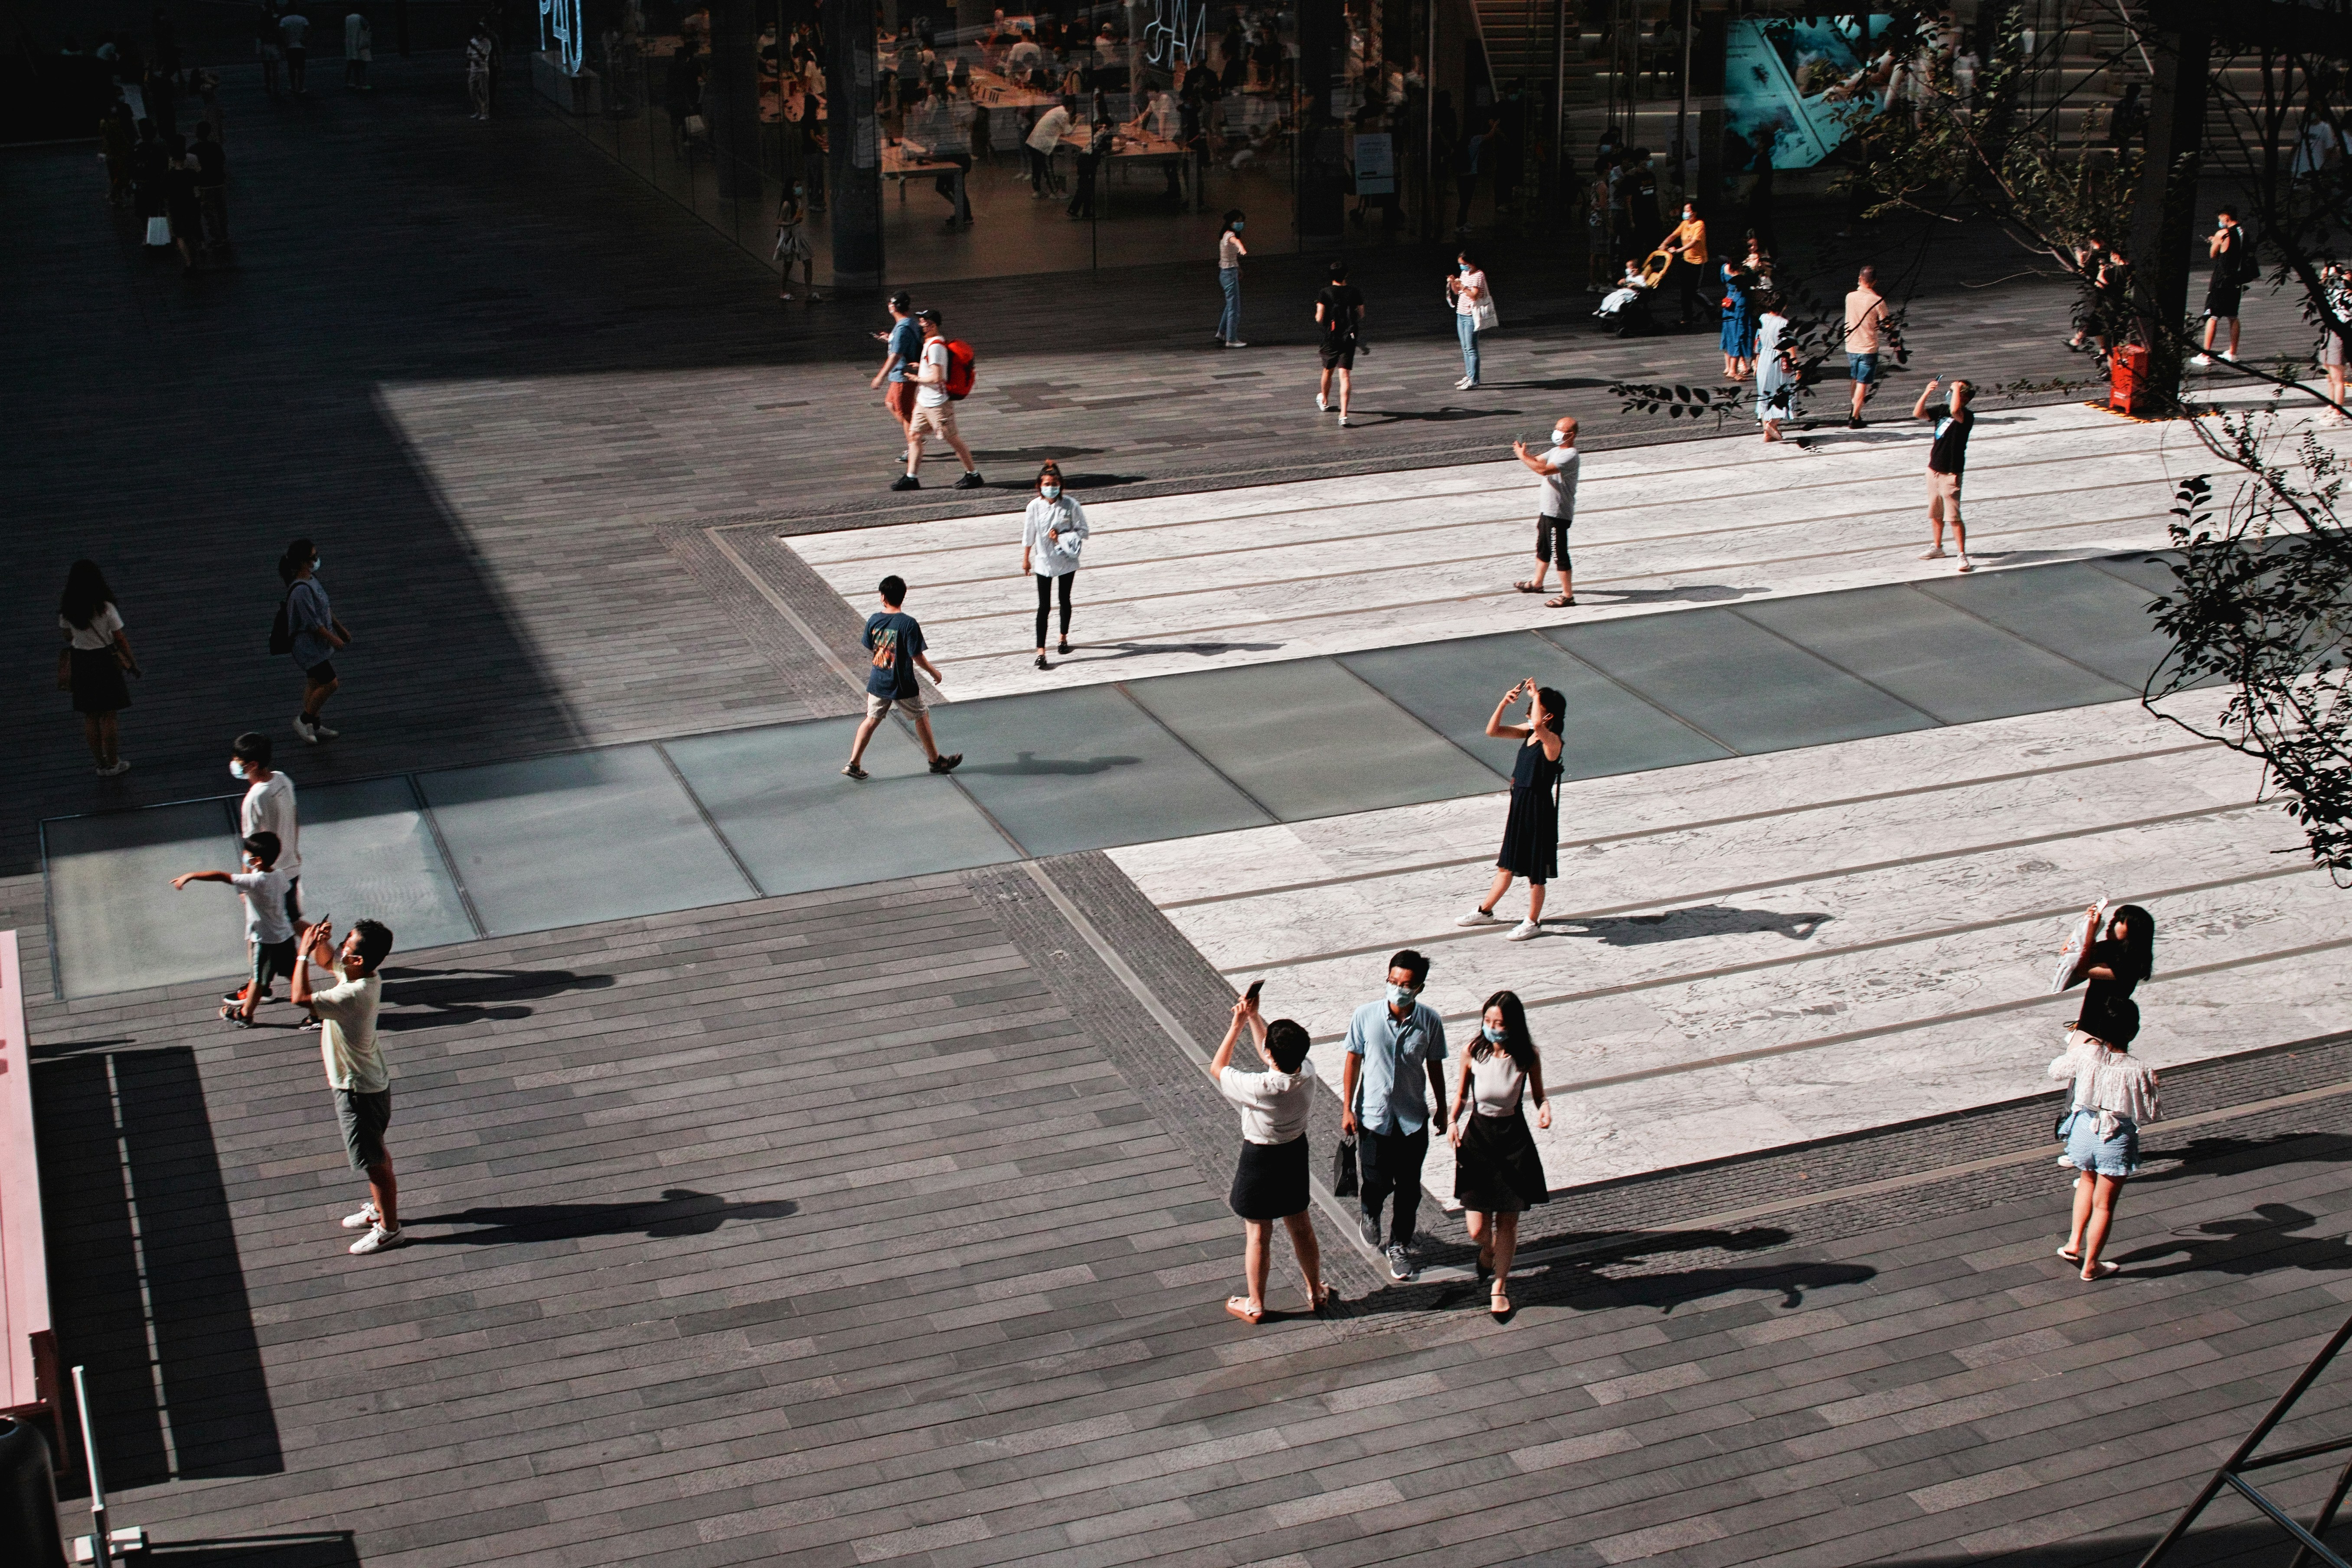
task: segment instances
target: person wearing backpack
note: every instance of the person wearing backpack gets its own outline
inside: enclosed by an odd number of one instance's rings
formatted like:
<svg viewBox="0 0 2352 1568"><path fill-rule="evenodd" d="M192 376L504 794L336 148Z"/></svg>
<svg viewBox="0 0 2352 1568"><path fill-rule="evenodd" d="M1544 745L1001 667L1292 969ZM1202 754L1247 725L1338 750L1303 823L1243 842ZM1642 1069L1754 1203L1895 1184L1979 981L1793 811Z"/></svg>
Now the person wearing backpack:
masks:
<svg viewBox="0 0 2352 1568"><path fill-rule="evenodd" d="M971 450L958 433L953 405L968 395L973 383L975 356L968 344L946 341L940 311L926 308L915 314L924 334L923 349L913 380L917 383L915 407L909 425L906 472L890 486L893 490L919 489L919 473L927 433L935 434L951 448L965 470L953 488L977 490L985 481L976 468Z"/></svg>
<svg viewBox="0 0 2352 1568"><path fill-rule="evenodd" d="M2253 258L2251 242L2229 207L2218 211L2215 229L2208 237L2209 254L2213 265L2204 306L2205 322L2201 351L2190 363L2200 366L2210 365L2218 327L2225 320L2229 327L2228 345L2220 357L2235 363L2239 345L2242 292L2245 284L2259 277L2259 263Z"/></svg>
<svg viewBox="0 0 2352 1568"><path fill-rule="evenodd" d="M339 677L332 662L332 653L348 646L351 633L334 616L326 592L315 576L320 559L311 541L301 537L291 542L278 568L288 591L270 637L271 651L289 653L305 673L305 701L292 726L298 737L310 745L340 733L320 722L322 706L340 688Z"/></svg>

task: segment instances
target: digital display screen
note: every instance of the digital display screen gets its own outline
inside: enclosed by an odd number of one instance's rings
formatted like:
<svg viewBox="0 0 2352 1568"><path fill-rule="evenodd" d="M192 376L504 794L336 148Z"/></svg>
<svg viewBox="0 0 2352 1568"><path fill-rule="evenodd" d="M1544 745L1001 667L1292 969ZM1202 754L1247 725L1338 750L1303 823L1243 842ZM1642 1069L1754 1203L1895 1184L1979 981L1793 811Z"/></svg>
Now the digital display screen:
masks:
<svg viewBox="0 0 2352 1568"><path fill-rule="evenodd" d="M1728 27L1725 90L1726 129L1753 145L1759 133L1772 132L1773 163L1777 169L1803 169L1822 163L1849 134L1848 119L1855 104L1876 105L1883 90L1880 38L1892 20L1885 16L1803 18L1739 18Z"/></svg>

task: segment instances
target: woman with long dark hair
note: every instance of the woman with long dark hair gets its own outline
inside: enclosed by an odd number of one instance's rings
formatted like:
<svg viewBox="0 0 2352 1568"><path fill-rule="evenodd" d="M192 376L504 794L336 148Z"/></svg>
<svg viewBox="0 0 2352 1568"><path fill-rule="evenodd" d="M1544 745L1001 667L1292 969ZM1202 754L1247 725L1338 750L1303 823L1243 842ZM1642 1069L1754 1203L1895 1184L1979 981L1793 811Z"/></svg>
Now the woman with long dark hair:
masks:
<svg viewBox="0 0 2352 1568"><path fill-rule="evenodd" d="M110 587L95 562L85 559L72 563L60 601L58 621L65 640L60 660L60 686L71 692L74 710L81 714L86 739L100 777L114 777L129 771L130 764L118 754L117 713L132 703L122 674L140 672Z"/></svg>
<svg viewBox="0 0 2352 1568"><path fill-rule="evenodd" d="M2159 1086L2155 1072L2127 1053L2140 1027L2139 1013L2130 993L2151 973L2155 923L2147 911L2135 904L2115 910L2104 938L2086 942L2064 984L2086 984L2082 1011L2067 1036L2067 1050L2050 1065L2050 1077L2073 1081L2068 1112L2059 1126L2066 1148L2059 1163L2075 1169L2071 1235L2056 1254L2070 1264L2080 1264L2083 1280L2095 1280L2115 1273L2119 1265L2100 1260L2122 1185L2137 1171L2139 1128L2161 1118ZM2095 936L2104 906L2094 904L2086 913L2085 937Z"/></svg>
<svg viewBox="0 0 2352 1568"><path fill-rule="evenodd" d="M1059 653L1066 656L1072 651L1069 634L1072 613L1072 590L1088 526L1080 503L1066 494L1062 474L1054 462L1045 463L1036 479L1036 494L1024 511L1022 569L1024 574L1033 574L1036 584L1036 669L1051 668L1046 657L1049 609L1058 588L1060 617Z"/></svg>
<svg viewBox="0 0 2352 1568"><path fill-rule="evenodd" d="M1507 934L1507 940L1526 941L1538 934L1548 880L1556 874L1559 826L1558 789L1563 775L1561 727L1565 699L1557 689L1538 688L1530 677L1507 690L1487 722L1485 733L1493 738L1518 737L1522 742L1515 761L1508 816L1488 898L1455 922L1464 928L1498 923L1495 910L1515 877L1524 877L1530 886L1528 917ZM1526 724L1505 725L1504 712L1524 693L1529 705Z"/></svg>
<svg viewBox="0 0 2352 1568"><path fill-rule="evenodd" d="M1468 1237L1477 1247L1479 1278L1492 1277L1490 1311L1500 1320L1511 1312L1507 1282L1517 1243L1518 1215L1530 1206L1549 1202L1548 1182L1526 1121L1522 1102L1531 1087L1539 1127L1549 1129L1551 1120L1539 1055L1530 1036L1521 998L1507 988L1492 994L1482 1008L1482 1029L1457 1068L1448 1133L1456 1157L1455 1194L1465 1209Z"/></svg>

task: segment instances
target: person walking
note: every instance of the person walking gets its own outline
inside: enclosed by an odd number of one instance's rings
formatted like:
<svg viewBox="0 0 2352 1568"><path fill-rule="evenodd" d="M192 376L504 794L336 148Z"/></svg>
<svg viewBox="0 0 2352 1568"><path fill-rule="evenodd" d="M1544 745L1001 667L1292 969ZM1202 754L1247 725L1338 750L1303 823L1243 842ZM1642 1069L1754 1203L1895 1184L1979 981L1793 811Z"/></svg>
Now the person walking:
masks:
<svg viewBox="0 0 2352 1568"><path fill-rule="evenodd" d="M1308 1054L1309 1037L1304 1027L1287 1017L1266 1024L1259 1013L1255 987L1234 1006L1231 1023L1209 1068L1223 1097L1240 1109L1243 1142L1228 1204L1244 1225L1246 1296L1226 1298L1225 1312L1254 1326L1263 1321L1274 1224L1280 1222L1289 1235L1301 1270L1310 1311L1321 1312L1336 1292L1319 1278L1319 1245L1310 1211L1307 1127L1317 1078ZM1244 1071L1231 1065L1244 1027L1267 1071Z"/></svg>
<svg viewBox="0 0 2352 1568"><path fill-rule="evenodd" d="M278 18L272 0L262 0L257 6L254 31L257 58L260 60L266 93L273 99L278 95L280 68L284 55Z"/></svg>
<svg viewBox="0 0 2352 1568"><path fill-rule="evenodd" d="M1693 325L1699 283L1708 268L1706 226L1698 215L1696 202L1684 202L1678 225L1660 242L1658 248L1669 256L1679 300L1678 326L1685 331Z"/></svg>
<svg viewBox="0 0 2352 1568"><path fill-rule="evenodd" d="M307 96L307 33L310 23L301 13L290 8L278 17L278 24L283 50L289 89L295 96Z"/></svg>
<svg viewBox="0 0 2352 1568"><path fill-rule="evenodd" d="M134 158L137 142L135 123L128 103L118 98L100 120L101 159L108 177L110 204L119 205L132 199Z"/></svg>
<svg viewBox="0 0 2352 1568"><path fill-rule="evenodd" d="M1386 995L1357 1007L1348 1026L1342 1083L1342 1135L1358 1139L1360 1184L1359 1229L1366 1245L1382 1249L1391 1279L1404 1283L1418 1275L1411 1252L1422 1194L1421 1172L1428 1149L1431 1106L1444 1110L1446 1043L1442 1016L1420 1000L1430 962L1414 949L1394 952L1388 963ZM1394 1198L1384 1247L1381 1220L1382 1206Z"/></svg>
<svg viewBox="0 0 2352 1568"><path fill-rule="evenodd" d="M199 208L204 248L210 252L224 253L229 248L226 197L226 153L222 143L215 138L215 127L209 121L199 122L194 129L195 139L188 153L194 171L194 188Z"/></svg>
<svg viewBox="0 0 2352 1568"><path fill-rule="evenodd" d="M467 95L471 112L468 117L477 121L486 121L490 118L492 88L491 72L496 45L486 22L478 22L466 50ZM692 48L690 40L677 53L691 67ZM677 117L677 106L672 103L673 119ZM672 82L675 94L676 74L674 69Z"/></svg>
<svg viewBox="0 0 2352 1568"><path fill-rule="evenodd" d="M874 334L877 340L886 342L886 361L869 384L869 389L885 389L885 406L899 426L901 445L912 441L911 423L918 387L908 373L921 357L924 332L914 319L910 295L902 289L890 295L887 304L893 325Z"/></svg>
<svg viewBox="0 0 2352 1568"><path fill-rule="evenodd" d="M803 275L803 297L813 305L818 299L814 284L814 250L805 233L804 185L796 181L780 193L774 247L772 258L780 264L779 298L788 302L794 298L789 287L793 271L796 265Z"/></svg>
<svg viewBox="0 0 2352 1568"><path fill-rule="evenodd" d="M1973 427L1973 384L1958 378L1951 383L1945 411L1936 416L1927 479L1931 543L1920 560L1944 559L1943 537L1947 520L1951 525L1959 574L1972 573L1973 564L1968 553L1960 499L1968 441ZM1915 419L1928 418L1928 404L1941 383L1932 377L1922 388L1912 413Z"/></svg>
<svg viewBox="0 0 2352 1568"><path fill-rule="evenodd" d="M1865 265L1859 269L1856 287L1844 297L1843 341L1848 358L1852 389L1848 428L1864 428L1862 410L1879 376L1878 362L1889 313L1885 301L1875 289L1875 268Z"/></svg>
<svg viewBox="0 0 2352 1568"><path fill-rule="evenodd" d="M243 901L249 975L245 986L221 999L220 1017L238 1027L250 1027L259 1001L268 995L272 978L292 976L296 960L295 928L287 916L287 875L276 864L282 852L277 836L265 830L241 837L242 869L236 873L211 870L185 873L172 879L175 892L195 880L232 885Z"/></svg>
<svg viewBox="0 0 2352 1568"><path fill-rule="evenodd" d="M2215 231L2207 238L2212 268L2204 307L2205 321L2201 350L2190 362L2199 366L2211 365L2217 331L2225 320L2228 324L2228 346L2220 353L2221 360L2235 363L2239 346L2242 286L2251 262L2247 240L2231 208L2225 206L2217 211Z"/></svg>
<svg viewBox="0 0 2352 1568"><path fill-rule="evenodd" d="M151 119L142 118L137 122L138 140L133 152L133 188L134 212L144 223L143 241L149 253L171 247L170 212L170 184L173 160Z"/></svg>
<svg viewBox="0 0 2352 1568"><path fill-rule="evenodd" d="M1336 377L1339 395L1337 405L1339 426L1349 426L1353 363L1358 346L1358 334L1367 310L1361 290L1348 281L1349 269L1345 262L1334 259L1329 265L1328 285L1318 293L1315 318L1321 331L1320 349L1321 370L1317 398L1318 411L1329 412L1333 406L1329 395Z"/></svg>
<svg viewBox="0 0 2352 1568"><path fill-rule="evenodd" d="M300 923L299 883L302 865L299 846L299 831L294 781L270 765L274 748L270 737L259 731L245 731L233 740L228 767L232 776L246 783L247 788L239 805L239 832L247 838L267 831L279 846L274 862L287 880L284 900L286 916L290 923ZM270 999L266 990L260 999Z"/></svg>
<svg viewBox="0 0 2352 1568"><path fill-rule="evenodd" d="M1448 1135L1455 1153L1455 1197L1464 1208L1468 1237L1477 1250L1476 1270L1481 1280L1492 1277L1489 1310L1498 1321L1511 1314L1507 1278L1517 1248L1519 1215L1528 1207L1549 1202L1549 1184L1525 1117L1523 1102L1531 1087L1540 1129L1552 1123L1539 1056L1528 1027L1524 1005L1516 992L1506 989L1490 994L1482 1009L1481 1032L1463 1055L1456 1074Z"/></svg>
<svg viewBox="0 0 2352 1568"><path fill-rule="evenodd" d="M372 62L372 27L364 12L355 8L344 17L344 84L348 89L363 91L372 90L367 79L369 67Z"/></svg>
<svg viewBox="0 0 2352 1568"><path fill-rule="evenodd" d="M1454 311L1465 374L1454 385L1455 390L1475 390L1481 384L1478 335L1495 326L1497 320L1486 277L1466 248L1458 252L1456 271L1446 279L1446 293Z"/></svg>
<svg viewBox="0 0 2352 1568"><path fill-rule="evenodd" d="M1073 587L1088 527L1082 507L1065 493L1063 477L1055 463L1046 462L1037 477L1035 498L1027 505L1024 519L1022 571L1034 575L1036 587L1036 669L1050 669L1045 651L1050 604L1058 588L1061 629L1057 652L1066 657L1073 649L1069 639Z"/></svg>
<svg viewBox="0 0 2352 1568"><path fill-rule="evenodd" d="M1796 374L1787 344L1790 323L1777 295L1768 293L1761 298L1756 341L1756 416L1762 428L1764 442L1782 441L1781 425L1793 417L1793 401L1797 387Z"/></svg>
<svg viewBox="0 0 2352 1568"><path fill-rule="evenodd" d="M2332 408L2331 419L2340 422L2347 420L2347 356L2346 340L2336 328L2322 322L2319 358L2327 378L2327 397ZM2325 264L2320 271L2327 308L2338 321L2352 323L2352 275L2341 263Z"/></svg>
<svg viewBox="0 0 2352 1568"><path fill-rule="evenodd" d="M962 753L942 754L938 751L916 672L919 668L937 685L944 685L944 676L926 657L927 642L916 619L901 610L908 588L902 578L893 574L882 579L877 587L882 609L867 618L861 639L869 655L865 717L856 733L849 761L842 771L844 775L861 782L870 775L861 767L863 755L882 719L896 706L913 719L932 773L948 774L962 761Z"/></svg>
<svg viewBox="0 0 2352 1568"><path fill-rule="evenodd" d="M331 656L350 644L351 633L334 615L327 593L316 576L320 559L311 541L299 537L291 542L278 567L287 589L284 609L291 655L305 674L305 701L293 725L296 735L309 744L337 738L340 732L320 721L322 707L340 689L340 679Z"/></svg>
<svg viewBox="0 0 2352 1568"><path fill-rule="evenodd" d="M393 1112L389 1072L378 1045L377 1019L382 995L381 967L394 946L394 932L377 921L356 921L340 949L333 945L331 931L324 920L299 934L297 959L290 980L290 1001L320 1022L322 1058L351 1169L366 1179L371 1195L360 1209L341 1221L344 1228L367 1232L347 1249L360 1257L397 1247L406 1240L399 1222L397 1177L384 1137ZM311 979L311 964L333 973L336 984L317 989Z"/></svg>
<svg viewBox="0 0 2352 1568"><path fill-rule="evenodd" d="M2058 1129L2066 1147L2059 1163L2075 1168L2070 1235L2056 1256L2081 1268L2081 1279L2090 1282L2115 1274L2120 1266L2102 1259L2122 1186L2139 1168L2139 1129L2161 1119L2159 1083L2154 1071L2128 1054L2141 1023L2129 992L2151 972L2154 921L2139 906L2126 905L2116 910L2105 940L2086 941L2066 985L2089 982L2081 1014L2067 1037L2067 1049L2048 1067L2049 1077L2072 1082L2069 1108ZM2095 905L2087 911L2084 937L2095 936L2104 906Z"/></svg>
<svg viewBox="0 0 2352 1568"><path fill-rule="evenodd" d="M129 771L130 763L119 754L118 714L132 704L123 675L141 673L111 589L96 563L84 558L71 563L59 604L58 623L64 637L58 669L60 689L70 692L74 710L80 714L86 741L100 777L116 777Z"/></svg>
<svg viewBox="0 0 2352 1568"><path fill-rule="evenodd" d="M971 450L958 432L953 400L947 390L950 356L940 311L928 308L915 314L924 340L913 379L917 387L908 427L906 470L890 487L894 491L919 489L919 472L927 436L936 434L954 453L965 470L952 488L973 490L984 487L984 479L977 469Z"/></svg>
<svg viewBox="0 0 2352 1568"><path fill-rule="evenodd" d="M1229 350L1247 346L1241 337L1241 263L1248 253L1240 235L1245 226L1244 214L1239 209L1230 209L1224 214L1218 246L1219 279L1223 300L1223 310L1214 340Z"/></svg>
<svg viewBox="0 0 2352 1568"><path fill-rule="evenodd" d="M1507 941L1528 941L1538 935L1548 881L1557 875L1559 787L1565 773L1561 758L1565 698L1556 688L1539 688L1528 677L1507 690L1486 723L1485 733L1491 738L1517 738L1522 742L1515 757L1508 814L1488 896L1455 923L1469 928L1500 923L1495 910L1515 877L1524 877L1530 887L1528 916L1507 934ZM1525 724L1505 724L1504 712L1523 694L1529 703Z"/></svg>
<svg viewBox="0 0 2352 1568"><path fill-rule="evenodd" d="M1512 448L1518 460L1539 479L1540 494L1536 542L1538 566L1532 578L1513 584L1520 593L1543 593L1547 574L1556 563L1559 575L1559 595L1547 601L1547 608L1572 607L1575 602L1568 542L1580 469L1580 457L1575 447L1579 426L1574 416L1562 416L1555 422L1550 449L1536 454L1522 441L1515 440Z"/></svg>
<svg viewBox="0 0 2352 1568"><path fill-rule="evenodd" d="M195 162L188 155L185 139L174 135L171 140L171 154L166 177L167 214L172 240L182 259L184 276L193 276L197 270L197 254L203 241L203 210L197 184L199 172Z"/></svg>

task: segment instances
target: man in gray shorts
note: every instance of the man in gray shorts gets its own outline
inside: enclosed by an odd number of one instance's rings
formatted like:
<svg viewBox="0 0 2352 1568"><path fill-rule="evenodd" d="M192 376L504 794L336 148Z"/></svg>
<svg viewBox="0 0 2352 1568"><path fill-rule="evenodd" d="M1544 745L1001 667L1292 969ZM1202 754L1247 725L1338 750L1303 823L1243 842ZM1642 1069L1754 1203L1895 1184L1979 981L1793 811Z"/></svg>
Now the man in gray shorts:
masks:
<svg viewBox="0 0 2352 1568"><path fill-rule="evenodd" d="M299 932L300 952L290 978L292 1003L320 1021L321 1053L352 1170L366 1177L372 1195L360 1210L342 1220L343 1227L367 1231L349 1250L362 1257L405 1242L398 1219L396 1175L383 1137L391 1114L390 1077L377 1045L376 1019L381 1002L381 965L393 948L393 932L380 922L363 919L353 925L339 952L331 944L331 932L324 921ZM311 964L334 973L338 984L321 991L311 986Z"/></svg>
<svg viewBox="0 0 2352 1568"><path fill-rule="evenodd" d="M937 748L916 673L919 668L937 684L944 684L943 675L925 658L926 641L917 620L901 610L907 589L902 578L893 574L877 584L883 609L868 617L861 640L870 655L865 717L856 734L851 756L842 773L856 781L869 777L860 763L876 729L895 705L913 718L932 773L947 774L963 760L961 753L942 755Z"/></svg>

